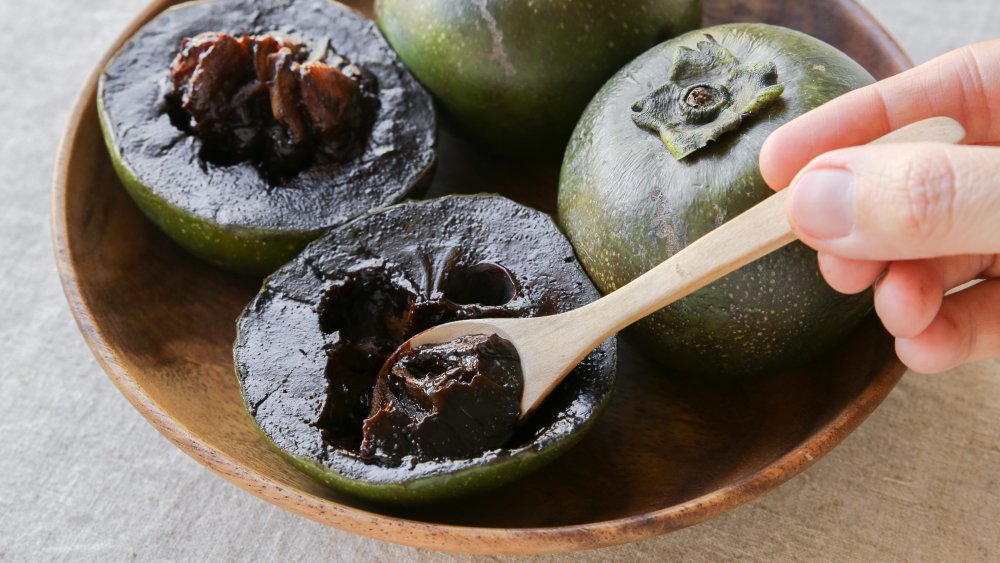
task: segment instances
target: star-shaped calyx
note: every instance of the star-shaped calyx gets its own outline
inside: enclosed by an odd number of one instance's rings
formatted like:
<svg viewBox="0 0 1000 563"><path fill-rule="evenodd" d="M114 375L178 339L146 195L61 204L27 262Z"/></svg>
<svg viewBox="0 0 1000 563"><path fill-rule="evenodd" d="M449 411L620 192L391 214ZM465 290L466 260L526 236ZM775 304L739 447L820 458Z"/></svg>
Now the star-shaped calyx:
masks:
<svg viewBox="0 0 1000 563"><path fill-rule="evenodd" d="M657 133L672 155L679 161L723 135L739 127L743 120L779 98L784 90L784 84L777 81L777 70L774 62L744 64L710 35L705 34L705 39L699 42L696 50L681 46L675 50L673 63L667 83L632 104L632 118L637 126Z"/></svg>

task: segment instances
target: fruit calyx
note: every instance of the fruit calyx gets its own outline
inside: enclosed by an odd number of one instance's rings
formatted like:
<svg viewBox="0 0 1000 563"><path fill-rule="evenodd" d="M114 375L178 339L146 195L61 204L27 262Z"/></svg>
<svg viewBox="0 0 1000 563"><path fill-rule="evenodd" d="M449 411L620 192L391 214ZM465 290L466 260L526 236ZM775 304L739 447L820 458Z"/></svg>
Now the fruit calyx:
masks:
<svg viewBox="0 0 1000 563"><path fill-rule="evenodd" d="M745 118L757 112L780 97L784 90L784 84L777 81L777 68L773 62L744 64L710 35L705 34L705 40L699 41L696 50L681 46L674 51L674 58L668 82L632 104L632 119L637 126L657 133L674 158L681 160L727 132L737 129Z"/></svg>
<svg viewBox="0 0 1000 563"><path fill-rule="evenodd" d="M318 159L342 163L355 155L367 136L371 113L371 100L365 91L371 87L362 70L342 57L335 57L335 66L307 59L309 54L305 46L275 35L235 35L208 32L183 40L180 51L171 63L169 91L166 96L168 111L174 126L201 139L203 143L200 156L205 160L222 166L250 160L270 182L276 184L295 176Z"/></svg>

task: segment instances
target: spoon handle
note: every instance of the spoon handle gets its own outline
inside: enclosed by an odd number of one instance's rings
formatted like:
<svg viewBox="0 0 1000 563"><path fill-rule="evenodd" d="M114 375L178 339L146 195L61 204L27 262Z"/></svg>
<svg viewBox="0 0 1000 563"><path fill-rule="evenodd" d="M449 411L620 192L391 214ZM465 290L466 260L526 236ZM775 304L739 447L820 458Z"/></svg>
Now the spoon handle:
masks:
<svg viewBox="0 0 1000 563"><path fill-rule="evenodd" d="M526 375L522 398L522 416L532 411L572 368L609 336L640 319L794 240L795 236L786 218L785 207L786 191L781 191L702 237L669 259L610 294L581 308L555 316L518 320L494 320L491 326L500 327L505 321L519 327L517 345ZM939 142L955 144L963 140L966 131L955 121L944 116L918 122L879 138L872 143ZM458 332L468 333L468 324L464 324Z"/></svg>
<svg viewBox="0 0 1000 563"><path fill-rule="evenodd" d="M614 292L577 311L593 323L594 334L589 340L598 342L615 332L796 239L785 212L787 190L782 190L697 240L673 256ZM936 117L914 123L881 137L869 144L915 142L942 142L954 144L961 142L965 135L962 125L947 117Z"/></svg>

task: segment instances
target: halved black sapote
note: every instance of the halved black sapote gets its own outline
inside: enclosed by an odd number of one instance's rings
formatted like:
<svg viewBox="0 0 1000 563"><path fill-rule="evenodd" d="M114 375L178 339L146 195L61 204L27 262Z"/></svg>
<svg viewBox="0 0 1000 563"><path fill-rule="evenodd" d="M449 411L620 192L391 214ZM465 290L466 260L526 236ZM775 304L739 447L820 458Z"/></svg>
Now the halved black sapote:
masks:
<svg viewBox="0 0 1000 563"><path fill-rule="evenodd" d="M773 193L763 181L758 168L758 154L765 138L782 124L846 92L874 82L869 73L843 53L822 41L789 29L763 24L728 24L691 32L651 49L620 70L594 98L578 124L567 150L560 179L559 218L586 269L602 292L612 292ZM838 294L822 280L813 251L800 243L794 243L759 260L640 321L631 331L645 350L673 370L691 374L731 376L765 372L814 358L843 337L871 308L871 293L849 296Z"/></svg>
<svg viewBox="0 0 1000 563"><path fill-rule="evenodd" d="M436 123L431 99L405 68L371 21L341 4L327 0L209 0L178 5L157 16L130 39L106 67L99 84L97 105L104 134L116 171L136 203L155 224L192 253L230 270L261 274L270 272L291 258L323 230L399 200L428 182L435 159Z"/></svg>
<svg viewBox="0 0 1000 563"><path fill-rule="evenodd" d="M579 439L605 405L612 389L617 355L613 338L589 355L545 402L500 447L455 458L438 457L433 435L417 449L395 447L391 431L384 427L362 448L363 424L384 425L386 421L372 413L373 393L380 368L397 347L419 331L452 320L491 317L521 317L556 314L595 300L599 294L578 264L572 247L548 216L499 196L451 196L433 200L402 203L365 216L332 230L309 245L298 257L271 275L239 320L234 354L237 373L248 408L263 433L297 466L332 487L378 501L411 502L439 499L499 486L539 466ZM487 385L514 386L506 370L511 356L495 343L475 339L462 345L502 362ZM451 354L433 350L409 360L407 377L423 377ZM468 395L470 408L488 407L487 417L503 417L503 406L493 410L481 387ZM441 418L429 400L409 411L406 432L412 432L413 417ZM380 390L379 406L385 404L390 388ZM455 381L469 377L460 370L451 376Z"/></svg>

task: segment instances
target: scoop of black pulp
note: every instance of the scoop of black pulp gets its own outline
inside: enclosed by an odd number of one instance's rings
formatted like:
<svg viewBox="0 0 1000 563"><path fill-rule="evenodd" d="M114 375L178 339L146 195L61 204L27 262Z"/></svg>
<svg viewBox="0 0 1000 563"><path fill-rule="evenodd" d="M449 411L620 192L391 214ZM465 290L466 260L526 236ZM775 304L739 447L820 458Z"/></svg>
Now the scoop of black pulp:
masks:
<svg viewBox="0 0 1000 563"><path fill-rule="evenodd" d="M404 457L412 456L418 460L468 457L503 446L514 434L520 414L520 404L523 388L523 377L519 355L510 342L496 335L467 335L445 343L403 348L388 361L377 379L370 414L363 425L362 457L397 466Z"/></svg>

